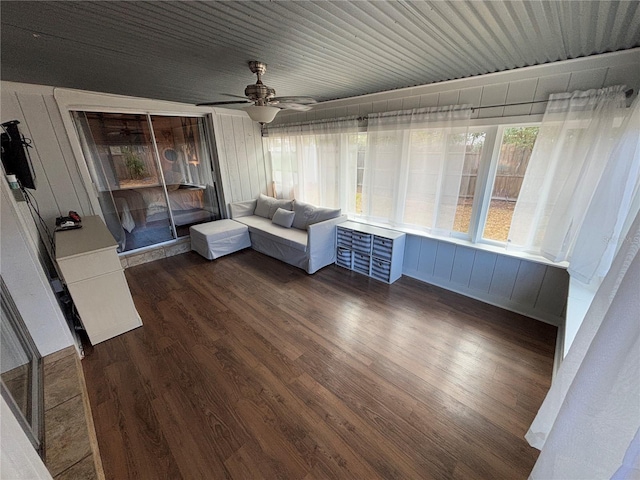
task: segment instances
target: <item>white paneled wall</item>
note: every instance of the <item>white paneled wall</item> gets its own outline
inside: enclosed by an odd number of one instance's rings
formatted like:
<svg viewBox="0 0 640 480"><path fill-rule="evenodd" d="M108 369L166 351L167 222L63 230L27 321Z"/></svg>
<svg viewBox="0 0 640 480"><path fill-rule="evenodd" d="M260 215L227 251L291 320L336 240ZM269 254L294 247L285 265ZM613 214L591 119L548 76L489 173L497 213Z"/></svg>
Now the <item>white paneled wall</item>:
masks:
<svg viewBox="0 0 640 480"><path fill-rule="evenodd" d="M72 210L77 211L81 216L93 214L88 195L83 183L53 94L54 88L48 87L2 82L0 122L18 120L21 133L31 140L32 146L29 150L37 180L37 189L32 192L42 216L52 231L55 224L55 218ZM24 204L20 204L21 214L27 217L31 216ZM34 229L31 233L37 244L37 233Z"/></svg>
<svg viewBox="0 0 640 480"><path fill-rule="evenodd" d="M540 263L434 239L413 235L407 235L404 260L403 274L462 294L476 299L556 325L561 325L564 317L568 288L569 277L564 269Z"/></svg>
<svg viewBox="0 0 640 480"><path fill-rule="evenodd" d="M300 122L354 115L365 116L369 113L458 104L469 104L482 108L474 110L472 118L492 118L540 114L544 112L549 94L577 90L584 90L620 84L624 84L635 90L636 95L640 89L640 48L631 50L524 68L503 72L373 94L347 99L323 102L309 112L295 113L282 112L276 119L276 123ZM530 102L543 102L524 105L512 105Z"/></svg>
<svg viewBox="0 0 640 480"><path fill-rule="evenodd" d="M217 108L214 118L214 128L216 136L216 144L226 204L253 199L260 193L271 194L272 190L271 181L271 171L265 158L264 159L260 127L258 123L254 122L243 112L235 112L223 113Z"/></svg>
<svg viewBox="0 0 640 480"><path fill-rule="evenodd" d="M0 245L0 262L2 269L2 276L21 315L41 355L45 356L72 345L73 339L59 305L39 260L35 245L27 238L28 234L19 218L21 214L17 209L8 186L4 181L0 186Z"/></svg>

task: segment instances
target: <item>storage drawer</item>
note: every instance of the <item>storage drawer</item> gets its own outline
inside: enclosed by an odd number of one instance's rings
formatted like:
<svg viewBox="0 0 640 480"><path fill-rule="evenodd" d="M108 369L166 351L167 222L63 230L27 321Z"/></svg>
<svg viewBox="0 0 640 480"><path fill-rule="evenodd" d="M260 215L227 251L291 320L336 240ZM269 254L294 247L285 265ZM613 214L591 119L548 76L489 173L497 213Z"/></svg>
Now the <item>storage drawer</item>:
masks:
<svg viewBox="0 0 640 480"><path fill-rule="evenodd" d="M338 246L336 257L336 264L342 267L346 268L351 269L352 255L351 250L339 247Z"/></svg>
<svg viewBox="0 0 640 480"><path fill-rule="evenodd" d="M385 261L374 258L371 262L371 277L384 281L388 283L390 279L391 265L390 263Z"/></svg>
<svg viewBox="0 0 640 480"><path fill-rule="evenodd" d="M337 229L337 242L338 246L350 248L352 244L352 231L339 227Z"/></svg>
<svg viewBox="0 0 640 480"><path fill-rule="evenodd" d="M358 251L369 254L371 252L372 242L372 236L373 235L354 231L352 233L352 248Z"/></svg>
<svg viewBox="0 0 640 480"><path fill-rule="evenodd" d="M353 252L353 264L352 268L353 270L366 275L369 275L370 265L370 256L357 252Z"/></svg>
<svg viewBox="0 0 640 480"><path fill-rule="evenodd" d="M57 260L60 269L65 282L69 284L106 274L123 270L118 256L114 247L105 249L101 251L97 251L71 257L59 258Z"/></svg>
<svg viewBox="0 0 640 480"><path fill-rule="evenodd" d="M382 237L374 236L373 243L373 256L379 258L390 261L392 256L393 242L391 239L386 238Z"/></svg>

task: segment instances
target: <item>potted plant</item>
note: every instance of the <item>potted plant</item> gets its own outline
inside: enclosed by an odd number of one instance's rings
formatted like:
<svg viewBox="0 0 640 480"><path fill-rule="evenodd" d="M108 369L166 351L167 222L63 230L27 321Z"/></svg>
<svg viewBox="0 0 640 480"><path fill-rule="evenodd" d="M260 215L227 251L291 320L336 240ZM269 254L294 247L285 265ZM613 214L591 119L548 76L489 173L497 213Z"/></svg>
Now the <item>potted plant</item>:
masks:
<svg viewBox="0 0 640 480"><path fill-rule="evenodd" d="M141 179L145 175L146 169L144 162L141 160L137 154L129 150L124 153L125 164L127 168L132 179Z"/></svg>

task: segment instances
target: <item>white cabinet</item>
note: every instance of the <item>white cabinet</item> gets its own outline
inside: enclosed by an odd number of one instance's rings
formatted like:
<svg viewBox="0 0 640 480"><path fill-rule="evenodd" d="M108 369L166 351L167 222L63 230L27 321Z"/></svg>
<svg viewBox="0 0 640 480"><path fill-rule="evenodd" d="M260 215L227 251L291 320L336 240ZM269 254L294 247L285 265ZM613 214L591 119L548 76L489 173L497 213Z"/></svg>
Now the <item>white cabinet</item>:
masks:
<svg viewBox="0 0 640 480"><path fill-rule="evenodd" d="M337 225L337 245L336 264L340 266L388 283L392 283L402 276L402 269L406 234L388 229L348 221Z"/></svg>
<svg viewBox="0 0 640 480"><path fill-rule="evenodd" d="M56 232L55 239L57 264L70 293L92 345L107 340L142 325L141 320L137 312L120 262L116 250L117 244L100 217L96 216L83 217L81 229Z"/></svg>

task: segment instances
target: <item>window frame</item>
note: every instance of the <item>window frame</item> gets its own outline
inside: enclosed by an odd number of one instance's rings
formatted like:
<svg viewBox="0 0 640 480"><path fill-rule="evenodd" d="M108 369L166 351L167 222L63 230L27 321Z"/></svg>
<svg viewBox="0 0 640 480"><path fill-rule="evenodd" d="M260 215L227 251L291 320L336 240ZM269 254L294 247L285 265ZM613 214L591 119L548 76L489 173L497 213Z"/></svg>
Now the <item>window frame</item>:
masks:
<svg viewBox="0 0 640 480"><path fill-rule="evenodd" d="M450 237L469 241L473 243L477 243L477 236L478 226L481 220L481 214L484 197L478 192L484 192L488 181L490 171L489 169L491 164L497 126L469 126L468 133L484 132L486 134L482 154L480 159L476 181L476 186L472 203L472 208L468 231L466 233L452 230L449 235ZM493 147L488 148L489 144Z"/></svg>
<svg viewBox="0 0 640 480"><path fill-rule="evenodd" d="M495 135L491 152L491 156L486 171L485 183L482 190L483 194L479 200L478 217L475 226L474 234L471 238L472 243L485 244L500 247L508 247L509 241L503 241L488 239L483 236L486 225L493 189L495 184L503 139L505 130L511 128L541 127L541 121L534 122L509 123L505 123L492 127ZM472 210L472 223L474 210ZM474 197L474 209L476 199Z"/></svg>

